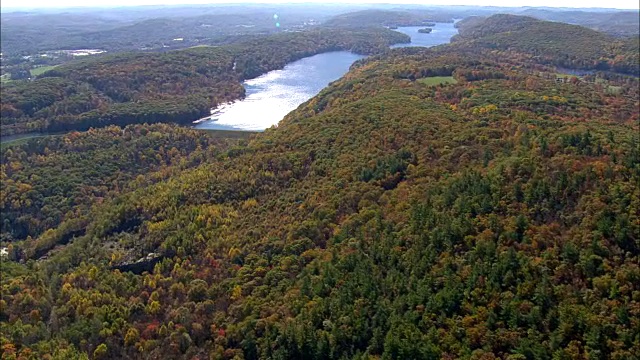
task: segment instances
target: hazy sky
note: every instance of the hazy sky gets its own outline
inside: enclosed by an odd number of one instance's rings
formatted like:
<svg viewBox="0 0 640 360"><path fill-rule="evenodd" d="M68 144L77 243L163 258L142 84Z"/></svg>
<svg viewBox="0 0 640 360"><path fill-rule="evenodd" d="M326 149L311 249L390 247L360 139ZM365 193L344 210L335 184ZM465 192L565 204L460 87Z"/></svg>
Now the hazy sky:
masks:
<svg viewBox="0 0 640 360"><path fill-rule="evenodd" d="M409 0L350 0L345 2L362 4L370 3L405 4L440 5L483 5L516 7L523 6L575 7L585 8L590 7L600 7L630 9L638 9L639 5L638 0L611 0L607 1L597 0L429 0L425 1ZM26 8L76 7L97 6L95 7L109 6L154 5L167 4L201 4L224 3L241 3L245 2L258 3L324 3L328 1L308 0L256 0L252 1L242 0L224 0L220 1L212 0L52 0L1 0L1 8L11 8L15 7ZM336 0L327 2L342 3Z"/></svg>

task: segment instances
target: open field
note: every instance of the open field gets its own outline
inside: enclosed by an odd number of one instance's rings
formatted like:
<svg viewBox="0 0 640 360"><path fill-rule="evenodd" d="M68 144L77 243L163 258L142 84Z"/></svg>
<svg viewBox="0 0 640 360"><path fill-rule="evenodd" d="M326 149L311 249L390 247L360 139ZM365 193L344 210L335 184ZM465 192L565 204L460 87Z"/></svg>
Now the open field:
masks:
<svg viewBox="0 0 640 360"><path fill-rule="evenodd" d="M43 73L52 69L56 67L54 66L42 66L30 70L31 76L37 76L43 74Z"/></svg>
<svg viewBox="0 0 640 360"><path fill-rule="evenodd" d="M457 83L457 79L456 81L452 76L438 76L434 77L430 77L418 79L417 81L423 84L428 85L450 84L454 84Z"/></svg>

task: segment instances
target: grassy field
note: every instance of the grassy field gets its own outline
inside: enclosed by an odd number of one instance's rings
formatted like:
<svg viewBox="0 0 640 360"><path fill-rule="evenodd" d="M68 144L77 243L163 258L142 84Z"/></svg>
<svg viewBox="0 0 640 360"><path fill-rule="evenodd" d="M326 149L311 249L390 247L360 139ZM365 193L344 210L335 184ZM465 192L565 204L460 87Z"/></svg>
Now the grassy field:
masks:
<svg viewBox="0 0 640 360"><path fill-rule="evenodd" d="M40 66L42 67L37 67L30 70L30 73L32 77L34 77L43 74L43 73L56 67L57 66ZM10 77L10 74L5 74L1 76L0 77L0 81L3 83L7 83L13 81Z"/></svg>
<svg viewBox="0 0 640 360"><path fill-rule="evenodd" d="M456 81L452 76L437 76L435 77L430 77L418 79L417 81L423 84L430 85L448 84L452 83L453 84L457 83L457 79Z"/></svg>
<svg viewBox="0 0 640 360"><path fill-rule="evenodd" d="M56 67L54 66L42 66L30 70L31 76L36 76L40 75L45 72L54 68Z"/></svg>
<svg viewBox="0 0 640 360"><path fill-rule="evenodd" d="M605 88L605 93L612 95L616 95L621 93L623 90L621 86L607 86L609 87Z"/></svg>

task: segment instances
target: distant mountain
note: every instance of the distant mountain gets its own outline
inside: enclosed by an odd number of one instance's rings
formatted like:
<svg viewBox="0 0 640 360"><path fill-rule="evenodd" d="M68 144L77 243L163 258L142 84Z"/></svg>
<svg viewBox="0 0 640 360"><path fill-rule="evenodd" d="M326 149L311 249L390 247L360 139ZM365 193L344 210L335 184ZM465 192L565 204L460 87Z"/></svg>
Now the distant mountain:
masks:
<svg viewBox="0 0 640 360"><path fill-rule="evenodd" d="M459 38L480 38L484 36L498 34L498 33L518 31L526 28L539 21L531 17L529 17L506 14L499 14L488 17L471 17L462 20L457 23L456 26L459 30Z"/></svg>
<svg viewBox="0 0 640 360"><path fill-rule="evenodd" d="M129 24L127 22L111 19L106 19L97 14L75 14L65 13L61 14L3 13L0 24L0 37L3 54L20 53L26 54L30 52L52 48L65 48L65 41L77 34L90 31L106 31Z"/></svg>
<svg viewBox="0 0 640 360"><path fill-rule="evenodd" d="M640 15L638 11L593 12L591 11L556 11L548 9L542 9L535 8L528 9L520 14L534 17L543 20L556 21L580 25L616 36L625 36L638 35L640 31Z"/></svg>
<svg viewBox="0 0 640 360"><path fill-rule="evenodd" d="M6 55L18 53L31 54L46 50L97 48L113 51L151 49L182 48L199 44L203 42L211 44L231 36L251 35L276 32L303 25L308 16L302 15L287 19L281 28L276 27L272 13L262 12L255 13L206 15L186 17L167 17L146 19L133 22L112 21L93 15L85 17L74 14L48 15L33 15L22 17L12 17L2 22L2 48ZM177 38L184 39L181 43L173 42ZM42 27L42 23L51 25ZM57 20L49 22L49 18Z"/></svg>
<svg viewBox="0 0 640 360"><path fill-rule="evenodd" d="M319 5L311 7L307 5L286 6L282 5L244 5L238 6L140 7L101 9L71 9L54 12L31 11L27 12L2 12L1 28L2 51L4 56L15 54L26 55L45 50L82 48L100 48L112 51L135 50L146 46L163 48L163 43L178 37L185 38L184 44L164 43L171 48L192 46L195 39L221 39L234 34L252 34L296 29L306 22L318 23L339 13L353 10L353 7L338 6L330 7ZM282 27L275 27L274 13L278 15Z"/></svg>
<svg viewBox="0 0 640 360"><path fill-rule="evenodd" d="M420 26L435 21L452 21L451 17L443 19L441 16L430 15L424 11L405 11L383 10L363 10L359 11L338 15L326 21L323 25L329 27L359 27L382 26Z"/></svg>

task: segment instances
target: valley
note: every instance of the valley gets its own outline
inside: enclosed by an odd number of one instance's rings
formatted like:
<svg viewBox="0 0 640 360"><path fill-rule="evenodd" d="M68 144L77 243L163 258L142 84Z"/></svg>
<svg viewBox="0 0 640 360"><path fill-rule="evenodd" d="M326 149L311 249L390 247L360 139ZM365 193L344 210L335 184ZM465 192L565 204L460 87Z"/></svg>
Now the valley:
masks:
<svg viewBox="0 0 640 360"><path fill-rule="evenodd" d="M511 14L493 14L494 9L453 9L446 11L375 9L326 14L323 25L302 31L255 35L225 44L152 53L138 52L109 53L58 65L33 79L2 83L2 136L63 131L56 135L21 139L0 148L0 353L6 359L536 359L633 359L640 348L640 119L640 98L638 34L629 37L599 31L582 26ZM231 103L215 115L216 131L194 130L192 122L211 115L211 108ZM571 19L601 26L597 19L624 14L584 12L571 13ZM416 34L430 22L437 22L430 34Z"/></svg>

